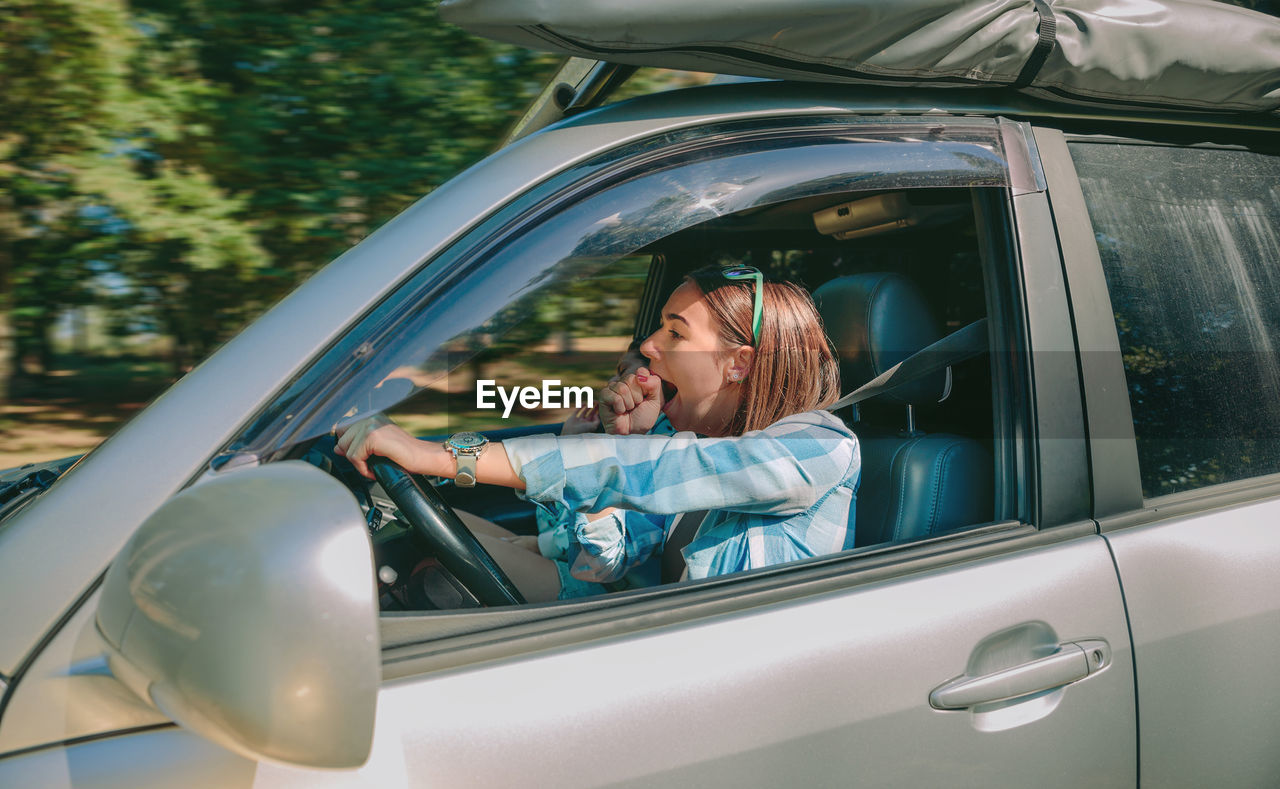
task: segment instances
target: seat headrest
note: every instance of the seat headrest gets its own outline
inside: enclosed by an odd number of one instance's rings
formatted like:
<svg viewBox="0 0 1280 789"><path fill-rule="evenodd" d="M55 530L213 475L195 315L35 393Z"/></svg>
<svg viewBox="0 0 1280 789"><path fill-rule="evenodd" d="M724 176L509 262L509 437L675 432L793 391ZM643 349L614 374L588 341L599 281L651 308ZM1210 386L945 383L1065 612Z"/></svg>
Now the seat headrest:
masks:
<svg viewBox="0 0 1280 789"><path fill-rule="evenodd" d="M836 278L817 288L812 295L828 334L839 356L841 370L842 392L846 393L864 384L907 357L941 338L937 322L917 287L905 276L891 272L870 272ZM944 370L883 395L881 399L916 405L936 402L945 397L949 387L949 372Z"/></svg>

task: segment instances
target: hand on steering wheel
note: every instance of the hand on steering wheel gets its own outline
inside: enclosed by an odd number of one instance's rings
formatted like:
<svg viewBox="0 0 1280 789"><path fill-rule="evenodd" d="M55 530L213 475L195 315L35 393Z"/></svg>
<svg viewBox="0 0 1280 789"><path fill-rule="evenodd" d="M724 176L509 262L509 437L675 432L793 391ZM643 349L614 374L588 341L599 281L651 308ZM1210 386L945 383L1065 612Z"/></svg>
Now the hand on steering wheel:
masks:
<svg viewBox="0 0 1280 789"><path fill-rule="evenodd" d="M424 444L407 433L384 415L379 415L337 428L335 453L346 458L364 476L376 479L435 557L450 572L485 605L504 605L524 603L524 598L502 569L476 539L434 487L421 485L404 469L405 464L421 470L425 465Z"/></svg>
<svg viewBox="0 0 1280 789"><path fill-rule="evenodd" d="M367 461L376 455L391 459L402 469L406 467L419 469L419 461L422 455L422 444L383 414L377 414L351 423L336 426L334 432L337 441L334 448L335 453L346 458L360 474L371 480L374 476Z"/></svg>

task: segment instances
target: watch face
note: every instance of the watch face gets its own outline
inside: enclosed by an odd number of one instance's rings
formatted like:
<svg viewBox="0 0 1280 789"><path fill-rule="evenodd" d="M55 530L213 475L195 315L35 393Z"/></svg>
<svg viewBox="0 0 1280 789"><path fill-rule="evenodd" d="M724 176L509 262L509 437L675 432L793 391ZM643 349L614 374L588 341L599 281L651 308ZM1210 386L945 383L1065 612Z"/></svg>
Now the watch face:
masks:
<svg viewBox="0 0 1280 789"><path fill-rule="evenodd" d="M477 448L489 442L484 436L474 432L463 432L450 436L449 443L458 449L463 450Z"/></svg>

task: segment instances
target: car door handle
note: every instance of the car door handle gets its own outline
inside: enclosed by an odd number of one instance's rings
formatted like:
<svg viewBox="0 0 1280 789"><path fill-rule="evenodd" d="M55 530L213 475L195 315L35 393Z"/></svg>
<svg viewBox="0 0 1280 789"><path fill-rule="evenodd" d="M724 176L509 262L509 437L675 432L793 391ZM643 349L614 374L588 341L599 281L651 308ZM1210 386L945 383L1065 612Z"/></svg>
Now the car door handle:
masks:
<svg viewBox="0 0 1280 789"><path fill-rule="evenodd" d="M1110 661L1109 644L1101 640L1060 643L1056 653L1015 666L977 677L963 676L953 679L933 689L929 696L930 706L942 710L965 709L976 705L1013 699L1063 686L1082 679L1106 667Z"/></svg>

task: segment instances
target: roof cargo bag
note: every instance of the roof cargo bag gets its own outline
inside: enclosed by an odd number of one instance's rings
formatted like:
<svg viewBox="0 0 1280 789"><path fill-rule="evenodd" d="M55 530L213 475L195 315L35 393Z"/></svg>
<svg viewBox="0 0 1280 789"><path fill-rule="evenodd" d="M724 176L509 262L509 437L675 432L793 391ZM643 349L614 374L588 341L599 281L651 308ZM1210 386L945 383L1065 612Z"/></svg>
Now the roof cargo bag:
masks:
<svg viewBox="0 0 1280 789"><path fill-rule="evenodd" d="M1220 112L1273 113L1280 111L1280 18L1207 0L746 0L444 0L440 16L478 34L534 48L619 63L791 80L896 85L1014 87L1035 95L1075 103Z"/></svg>

